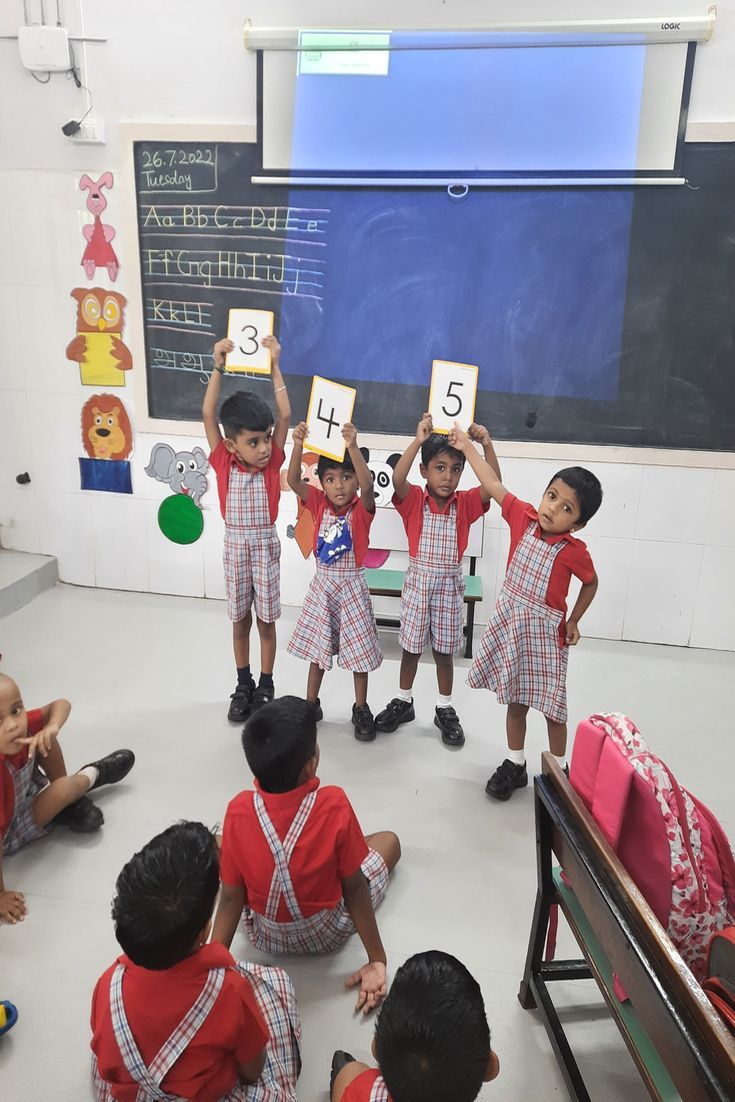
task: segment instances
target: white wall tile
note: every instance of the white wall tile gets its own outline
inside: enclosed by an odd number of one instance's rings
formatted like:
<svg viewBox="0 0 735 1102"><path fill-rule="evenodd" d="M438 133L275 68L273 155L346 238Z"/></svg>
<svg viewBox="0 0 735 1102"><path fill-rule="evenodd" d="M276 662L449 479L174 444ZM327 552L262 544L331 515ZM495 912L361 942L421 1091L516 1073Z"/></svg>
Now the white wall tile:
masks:
<svg viewBox="0 0 735 1102"><path fill-rule="evenodd" d="M709 521L707 525L705 542L709 545L735 547L735 470L720 469L715 471L713 492L710 504Z"/></svg>
<svg viewBox="0 0 735 1102"><path fill-rule="evenodd" d="M25 389L25 373L23 365L24 349L27 342L27 336L20 321L19 292L15 284L3 283L1 278L3 259L7 251L2 221L0 222L0 301L0 389ZM2 202L2 195L0 191L0 205Z"/></svg>
<svg viewBox="0 0 735 1102"><path fill-rule="evenodd" d="M24 343L23 354L25 384L29 394L40 393L85 395L79 402L79 407L96 391L81 384L79 364L66 358L66 347L76 334L76 303L69 295L70 286L44 286L24 285L17 288L19 317L37 319L32 341Z"/></svg>
<svg viewBox="0 0 735 1102"><path fill-rule="evenodd" d="M34 437L30 430L26 393L21 390L4 390L0 402L0 487L14 487L16 476L20 473L28 471L34 483L36 474Z"/></svg>
<svg viewBox="0 0 735 1102"><path fill-rule="evenodd" d="M206 598L225 599L223 559L224 524L218 501L215 497L214 486L204 498L203 512L204 518L204 529L202 537L204 564L204 590ZM213 473L209 476L214 480Z"/></svg>
<svg viewBox="0 0 735 1102"><path fill-rule="evenodd" d="M0 492L0 545L5 548L34 553L40 552L36 494L31 486L19 486L3 488Z"/></svg>
<svg viewBox="0 0 735 1102"><path fill-rule="evenodd" d="M645 467L643 474L635 536L643 540L660 540L675 543L703 543L709 516L710 505L714 484L714 473L712 469L660 467Z"/></svg>
<svg viewBox="0 0 735 1102"><path fill-rule="evenodd" d="M595 473L601 482L603 491L603 500L599 511L591 520L582 534L582 539L602 537L626 538L634 535L644 467L636 464L605 463L593 465Z"/></svg>
<svg viewBox="0 0 735 1102"><path fill-rule="evenodd" d="M484 539L484 552L482 558L477 560L476 569L476 574L482 578L483 600L475 607L475 619L478 624L487 624L496 602L498 587L498 564L501 533L500 529L486 527ZM463 565L465 572L469 570L469 561L465 559Z"/></svg>
<svg viewBox="0 0 735 1102"><path fill-rule="evenodd" d="M629 581L633 544L633 539L615 539L596 535L587 542L599 580L599 587L591 606L585 614L581 626L583 636L621 640ZM570 610L573 603L571 595L568 604Z"/></svg>
<svg viewBox="0 0 735 1102"><path fill-rule="evenodd" d="M36 496L39 531L39 550L41 554L54 555L58 560L60 581L78 585L94 586L95 580L92 526L92 496L79 493L38 492Z"/></svg>
<svg viewBox="0 0 735 1102"><path fill-rule="evenodd" d="M692 646L735 650L735 547L704 547L696 607L690 641Z"/></svg>
<svg viewBox="0 0 735 1102"><path fill-rule="evenodd" d="M503 485L518 498L531 504L536 507L539 503L547 486L555 473L565 465L557 460L541 460L518 458L500 458Z"/></svg>
<svg viewBox="0 0 735 1102"><path fill-rule="evenodd" d="M74 394L39 393L28 397L28 403L30 438L33 446L33 464L31 473L34 485L41 491L71 493L80 491L79 457L84 455L80 423L81 409L85 398Z"/></svg>
<svg viewBox="0 0 735 1102"><path fill-rule="evenodd" d="M630 581L623 628L623 638L629 640L680 645L688 645L690 636L698 587L703 547L696 545L636 540L632 552Z"/></svg>
<svg viewBox="0 0 735 1102"><path fill-rule="evenodd" d="M202 538L189 545L176 544L167 539L160 530L157 519L158 502L146 501L149 568L149 584L151 592L177 594L187 596L204 596L204 571L203 560L204 556Z"/></svg>
<svg viewBox="0 0 735 1102"><path fill-rule="evenodd" d="M148 590L148 548L146 527L148 519L146 503L130 495L99 492L89 492L91 506L96 586L100 587L144 592Z"/></svg>

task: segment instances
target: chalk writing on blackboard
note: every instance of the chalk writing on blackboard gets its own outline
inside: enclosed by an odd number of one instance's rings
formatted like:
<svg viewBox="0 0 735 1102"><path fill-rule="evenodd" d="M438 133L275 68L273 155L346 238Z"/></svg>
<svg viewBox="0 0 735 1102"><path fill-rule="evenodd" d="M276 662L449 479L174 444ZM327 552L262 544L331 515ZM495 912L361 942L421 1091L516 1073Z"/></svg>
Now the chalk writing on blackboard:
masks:
<svg viewBox="0 0 735 1102"><path fill-rule="evenodd" d="M194 147L142 148L139 167L140 189L141 193L162 192L175 192L202 193L216 191L218 182L217 146Z"/></svg>
<svg viewBox="0 0 735 1102"><path fill-rule="evenodd" d="M252 285L258 285L258 290L265 293L302 296L321 299L323 288L326 260L287 253L275 253L252 250L239 250L142 247L141 258L146 286L175 286L231 289L235 292L252 289Z"/></svg>

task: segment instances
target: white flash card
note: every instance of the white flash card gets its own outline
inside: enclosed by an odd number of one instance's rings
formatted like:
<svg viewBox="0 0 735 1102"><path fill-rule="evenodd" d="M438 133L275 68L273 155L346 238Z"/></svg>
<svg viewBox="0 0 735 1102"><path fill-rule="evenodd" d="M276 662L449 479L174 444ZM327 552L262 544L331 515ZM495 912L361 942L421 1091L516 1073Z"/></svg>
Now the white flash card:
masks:
<svg viewBox="0 0 735 1102"><path fill-rule="evenodd" d="M230 309L229 313L227 337L235 344L234 350L226 356L225 367L230 372L250 372L269 375L271 371L271 351L262 345L262 337L273 335L274 319L274 312L249 309Z"/></svg>
<svg viewBox="0 0 735 1102"><path fill-rule="evenodd" d="M448 433L456 421L465 432L473 422L474 418L478 378L478 366L441 360L433 360L429 404L428 408L432 418L434 432Z"/></svg>
<svg viewBox="0 0 735 1102"><path fill-rule="evenodd" d="M351 422L357 393L356 389L340 384L319 376L314 376L312 386L307 415L308 434L304 446L309 450L341 462L344 458L345 446L341 430L344 424Z"/></svg>

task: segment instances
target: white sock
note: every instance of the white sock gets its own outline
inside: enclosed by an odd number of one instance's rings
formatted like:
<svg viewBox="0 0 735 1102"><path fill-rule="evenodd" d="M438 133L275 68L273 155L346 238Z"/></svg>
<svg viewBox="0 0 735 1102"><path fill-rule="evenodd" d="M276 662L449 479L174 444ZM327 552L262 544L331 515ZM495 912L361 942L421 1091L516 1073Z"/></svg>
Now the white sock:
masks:
<svg viewBox="0 0 735 1102"><path fill-rule="evenodd" d="M526 762L524 749L514 750L509 749L507 755L508 759L516 765L524 766Z"/></svg>
<svg viewBox="0 0 735 1102"><path fill-rule="evenodd" d="M436 703L436 708L446 708L452 706L452 698L451 694L446 696L438 695Z"/></svg>
<svg viewBox="0 0 735 1102"><path fill-rule="evenodd" d="M89 765L78 771L79 774L88 778L90 782L90 788L92 787L98 778L99 770L94 766Z"/></svg>
<svg viewBox="0 0 735 1102"><path fill-rule="evenodd" d="M400 699L410 704L413 700L411 688L406 690L399 688L397 695L398 699Z"/></svg>
<svg viewBox="0 0 735 1102"><path fill-rule="evenodd" d="M552 756L556 762L557 762L561 769L564 769L567 765L567 759L566 754L560 755L562 756L552 755Z"/></svg>

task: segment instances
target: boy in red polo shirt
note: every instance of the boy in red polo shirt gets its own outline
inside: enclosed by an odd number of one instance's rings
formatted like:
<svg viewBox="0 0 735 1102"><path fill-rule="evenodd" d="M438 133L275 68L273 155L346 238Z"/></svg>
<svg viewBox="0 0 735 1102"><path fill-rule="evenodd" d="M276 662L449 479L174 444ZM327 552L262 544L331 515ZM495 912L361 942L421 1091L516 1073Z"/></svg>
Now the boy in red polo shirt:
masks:
<svg viewBox="0 0 735 1102"><path fill-rule="evenodd" d="M268 953L316 953L334 951L357 930L369 961L347 981L349 986L360 986L357 1007L367 1012L379 1004L386 991L386 957L373 911L386 893L389 875L400 858L400 843L393 832L381 832L365 838L344 790L335 786L321 787L316 772L319 760L315 705L291 695L268 704L251 717L242 733L246 758L255 778L255 791L243 791L229 803L223 825L220 868L222 891L212 938L229 947L242 914L253 947Z"/></svg>
<svg viewBox="0 0 735 1102"><path fill-rule="evenodd" d="M483 487L500 506L510 529L510 547L506 576L482 642L467 677L470 687L485 687L495 692L499 703L507 704L506 730L509 754L486 783L486 793L495 799L507 800L515 789L528 785L525 757L526 716L530 707L539 710L546 719L550 750L562 768L566 769L567 713L566 680L569 648L580 640L578 622L591 603L599 586L596 571L585 544L574 536L598 510L602 499L601 485L594 473L577 466L557 471L546 488L538 508L518 499L503 486L495 470L482 460L466 434L456 426L449 439L469 460ZM573 575L582 583L571 617L566 621L566 598Z"/></svg>
<svg viewBox="0 0 735 1102"><path fill-rule="evenodd" d="M290 404L280 368L280 346L275 337L265 336L261 343L271 351L271 375L277 412L275 425L269 406L252 391L237 391L224 401L220 414L224 436L220 430L217 411L226 354L234 349L233 341L222 339L213 346L214 367L204 398L202 412L207 440L211 450L209 460L216 476L221 511L225 521L224 568L228 615L232 623L237 682L228 710L229 721L242 723L251 712L274 698L273 671L276 652L276 621L280 616L280 543L275 527L280 498L280 469L285 458L283 449L290 422ZM261 676L256 688L250 669L250 635L254 603L261 650Z"/></svg>
<svg viewBox="0 0 735 1102"><path fill-rule="evenodd" d="M2 857L10 855L27 843L45 835L50 826L63 823L75 832L90 833L98 830L103 822L102 811L87 797L86 793L122 779L132 769L135 759L130 750L118 750L68 776L58 737L71 711L70 701L60 699L35 710L26 711L18 686L6 675L0 673L0 921L12 924L24 920L27 910L22 893L4 888Z"/></svg>
<svg viewBox="0 0 735 1102"><path fill-rule="evenodd" d="M462 453L451 447L445 434L432 433L432 417L426 412L417 426L416 436L395 466L393 474L393 503L402 518L409 542L409 563L401 596L399 641L402 651L398 694L374 720L378 731L393 732L401 724L415 719L412 689L421 655L430 641L435 663L439 690L434 719L445 745L459 750L465 743L464 732L452 702L453 654L462 647L464 587L461 562L468 542L470 525L488 510L491 497L483 487L463 491L456 490L466 461ZM499 475L498 461L487 429L474 423L470 428L471 437L482 444L487 461ZM426 483L425 488L408 483L408 475L419 450L421 454L420 472Z"/></svg>
<svg viewBox="0 0 735 1102"><path fill-rule="evenodd" d="M127 863L117 879L113 911L116 937L124 952L99 980L93 995L91 1016L94 1090L98 1102L135 1102L140 1098L174 1098L203 1102L296 1102L296 1082L300 1069L300 1025L292 983L281 969L238 963L220 943L207 944L219 881L217 844L211 832L201 823L183 821L158 835Z"/></svg>
<svg viewBox="0 0 735 1102"><path fill-rule="evenodd" d="M463 964L453 956L439 951L429 951L412 956L397 972L377 1020L372 1049L379 1068L371 1068L342 1051L334 1052L330 1089L331 1102L448 1102L474 1102L484 1083L493 1080L499 1073L499 1059L491 1048L490 1035L481 991L478 984Z"/></svg>

